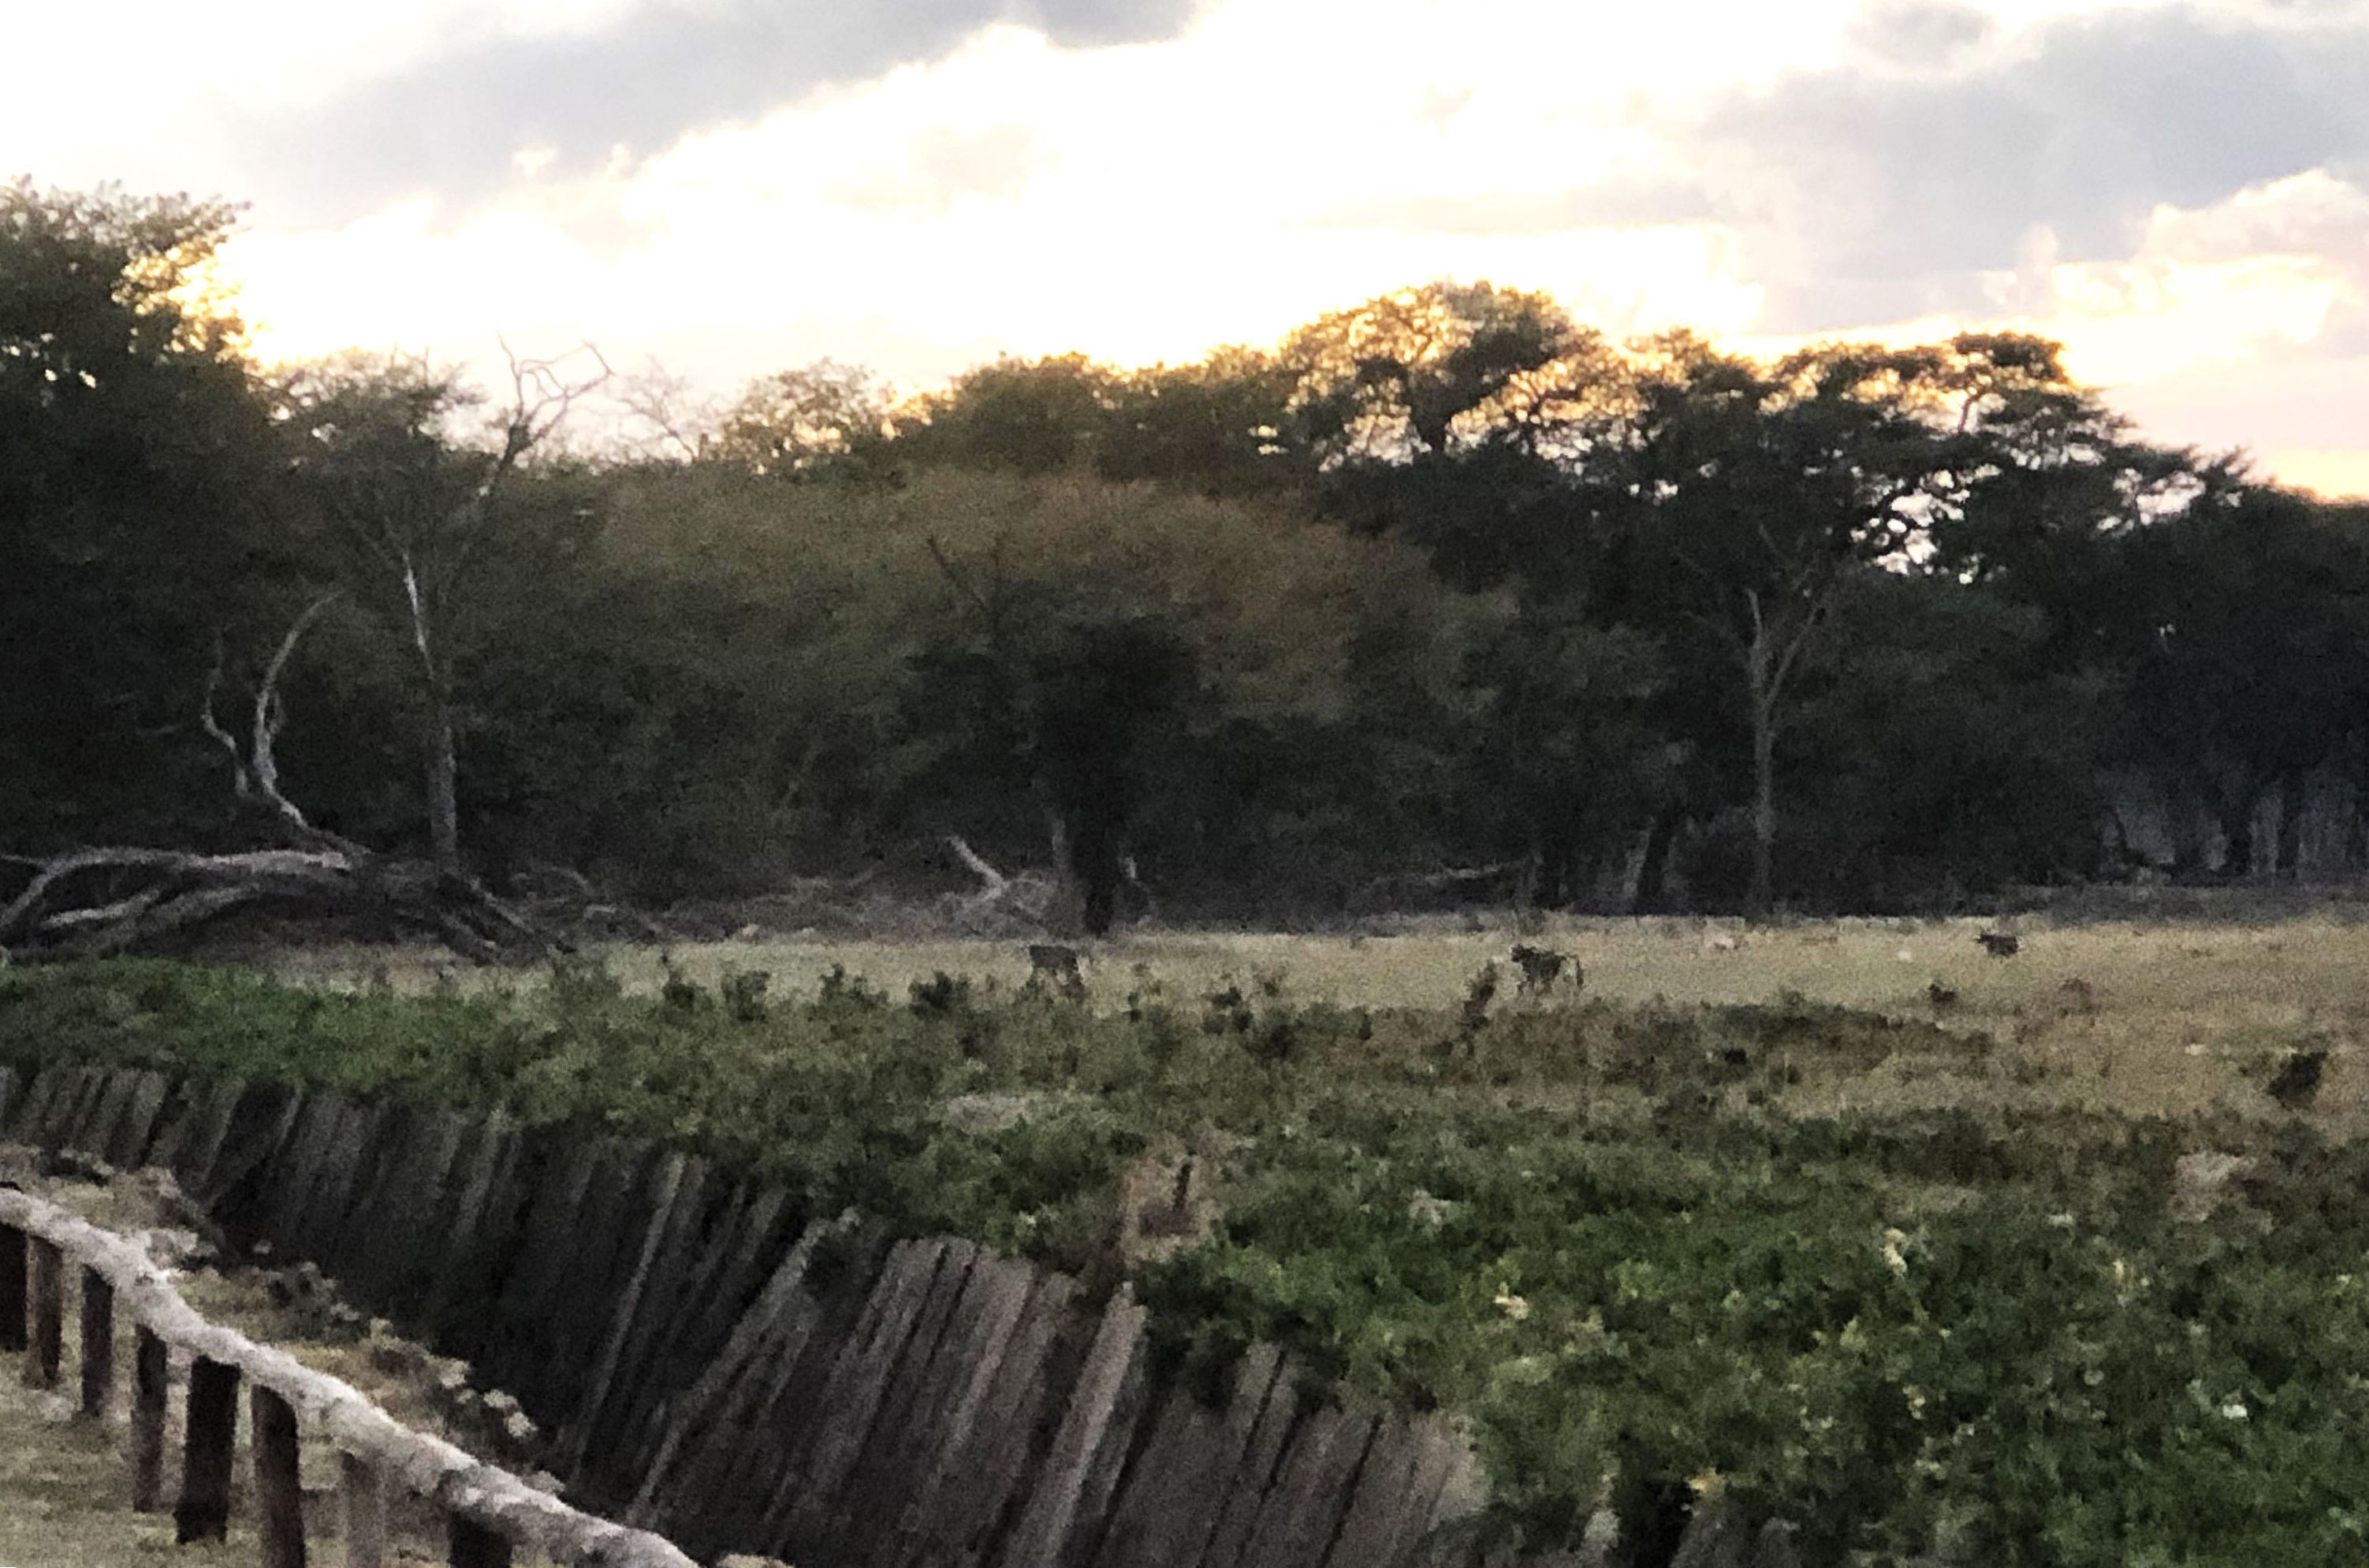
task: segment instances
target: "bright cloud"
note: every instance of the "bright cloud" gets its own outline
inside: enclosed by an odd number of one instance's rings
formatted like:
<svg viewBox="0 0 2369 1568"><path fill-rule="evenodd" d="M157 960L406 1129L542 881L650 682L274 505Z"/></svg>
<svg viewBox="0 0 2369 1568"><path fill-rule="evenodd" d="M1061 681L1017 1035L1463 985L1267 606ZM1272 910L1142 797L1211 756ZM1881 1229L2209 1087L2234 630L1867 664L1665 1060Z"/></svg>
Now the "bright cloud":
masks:
<svg viewBox="0 0 2369 1568"><path fill-rule="evenodd" d="M270 354L398 344L486 361L498 330L532 352L590 338L628 361L650 352L719 394L761 372L827 353L913 381L1005 350L1175 360L1224 341L1265 341L1320 313L1407 282L1450 275L1548 291L1616 334L1685 323L1747 345L2010 324L2063 338L2072 363L2167 438L2252 446L2295 482L2350 488L2369 467L2369 16L2357 6L2229 0L2112 6L2095 0L1689 0L1647 8L1494 0L922 0L853 8L807 0L428 0L406 6L335 7L246 0L224 6L219 69L164 49L122 51L135 116L99 134L49 86L0 102L0 146L27 149L37 178L255 193L254 223L229 258ZM65 53L166 26L162 3L134 0L132 16L47 9L29 24L38 48Z"/></svg>

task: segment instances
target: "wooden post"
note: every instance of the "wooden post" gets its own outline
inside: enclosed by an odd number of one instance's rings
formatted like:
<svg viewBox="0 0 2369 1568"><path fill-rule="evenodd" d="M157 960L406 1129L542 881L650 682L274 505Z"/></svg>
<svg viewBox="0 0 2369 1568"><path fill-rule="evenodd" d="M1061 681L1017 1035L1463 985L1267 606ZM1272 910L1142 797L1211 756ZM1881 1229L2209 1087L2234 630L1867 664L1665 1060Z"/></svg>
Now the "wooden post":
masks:
<svg viewBox="0 0 2369 1568"><path fill-rule="evenodd" d="M383 1568L385 1558L386 1523L385 1488L380 1471L374 1466L353 1454L340 1454L341 1486L345 1505L346 1568Z"/></svg>
<svg viewBox="0 0 2369 1568"><path fill-rule="evenodd" d="M235 1453L236 1402L240 1375L235 1367L200 1357L192 1364L189 1387L181 1495L174 1512L177 1543L226 1539Z"/></svg>
<svg viewBox="0 0 2369 1568"><path fill-rule="evenodd" d="M257 1384L250 1394L252 1441L263 1568L304 1568L306 1558L299 1459L299 1429L294 1411L280 1394Z"/></svg>
<svg viewBox="0 0 2369 1568"><path fill-rule="evenodd" d="M132 1507L141 1513L162 1510L162 1473L166 1422L168 1382L168 1348L166 1342L143 1325L136 1329L134 1382L130 1449L132 1468Z"/></svg>
<svg viewBox="0 0 2369 1568"><path fill-rule="evenodd" d="M451 1568L510 1568L512 1549L508 1539L455 1513L449 1515Z"/></svg>
<svg viewBox="0 0 2369 1568"><path fill-rule="evenodd" d="M87 1418L103 1419L109 1411L114 1374L114 1291L112 1286L95 1270L86 1266L83 1272L80 1320L80 1373L81 1413Z"/></svg>
<svg viewBox="0 0 2369 1568"><path fill-rule="evenodd" d="M29 1238L29 1288L31 1345L23 1378L29 1388L53 1389L60 1380L63 1351L63 1259L57 1245L39 1236Z"/></svg>
<svg viewBox="0 0 2369 1568"><path fill-rule="evenodd" d="M28 1347L27 1283L26 1271L28 1239L25 1233L14 1226L0 1224L0 1352L21 1352Z"/></svg>

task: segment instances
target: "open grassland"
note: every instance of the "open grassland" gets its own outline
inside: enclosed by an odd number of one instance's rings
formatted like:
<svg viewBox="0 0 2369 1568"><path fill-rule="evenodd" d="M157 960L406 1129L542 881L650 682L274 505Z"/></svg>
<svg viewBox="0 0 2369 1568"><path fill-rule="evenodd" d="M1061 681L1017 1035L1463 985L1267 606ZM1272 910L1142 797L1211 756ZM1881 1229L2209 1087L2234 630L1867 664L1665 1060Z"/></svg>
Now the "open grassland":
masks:
<svg viewBox="0 0 2369 1568"><path fill-rule="evenodd" d="M1968 920L1849 920L1768 926L1690 919L1562 921L1530 934L1443 921L1392 936L1173 933L1089 945L1086 973L1095 1006L1118 1008L1148 974L1171 994L1191 997L1272 975L1299 1001L1372 1008L1453 1008L1482 967L1521 941L1573 952L1585 963L1585 996L1638 1004L1767 1003L1786 994L1991 1036L2004 1054L1996 1082L1919 1089L1886 1072L1848 1085L1842 1104L1914 1104L1997 1097L2044 1104L2089 1104L2141 1115L2271 1111L2259 1092L2287 1048L2327 1049L2329 1067L2311 1116L2330 1131L2369 1132L2369 922L2323 915L2256 922L2020 922L2022 951L2011 959L1990 958L1974 939L1991 923ZM898 994L940 972L1017 990L1029 968L1020 942L768 941L695 944L664 951L693 982L711 987L738 970L767 973L774 990L812 990L836 967ZM480 992L538 985L539 978L458 967L418 949L338 947L274 953L265 967L292 983L333 990ZM617 945L597 955L630 992L657 992L664 977L660 948ZM1937 1008L1929 989L1937 984L1957 1000Z"/></svg>
<svg viewBox="0 0 2369 1568"><path fill-rule="evenodd" d="M1139 1293L1173 1368L1216 1386L1247 1341L1276 1338L1348 1388L1467 1417L1503 1510L1538 1542L1574 1539L1592 1510L1610 1507L1634 1537L1700 1495L1797 1521L1805 1562L2213 1565L2369 1558L2369 1143L2362 1132L2369 930L2326 918L2249 925L2024 925L2017 957L1987 957L1967 922L1750 928L1636 923L1560 926L1528 937L1583 956L1585 990L1472 1001L1471 979L1513 939L1484 930L1332 939L1178 936L1093 953L1089 1006L1027 993L1015 945L723 945L683 952L670 986L654 952L466 984L351 951L285 961L297 987L235 971L134 963L0 976L0 1059L140 1061L512 1110L526 1122L636 1131L783 1181L811 1216L853 1207L910 1232L959 1232ZM2282 1064L2324 1052L2317 1094L2266 1093ZM723 982L760 968L774 976L769 1001Z"/></svg>

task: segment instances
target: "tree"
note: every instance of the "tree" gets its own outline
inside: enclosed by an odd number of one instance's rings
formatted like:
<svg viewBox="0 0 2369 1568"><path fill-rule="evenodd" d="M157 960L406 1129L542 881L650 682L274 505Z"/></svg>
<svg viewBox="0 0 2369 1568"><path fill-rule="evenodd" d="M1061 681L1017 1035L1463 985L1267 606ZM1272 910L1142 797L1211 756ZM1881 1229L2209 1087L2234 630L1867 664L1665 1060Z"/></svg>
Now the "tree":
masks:
<svg viewBox="0 0 2369 1568"><path fill-rule="evenodd" d="M1600 338L1578 326L1547 295L1498 289L1484 281L1472 284L1434 283L1378 297L1352 309L1329 315L1290 335L1279 356L1297 380L1290 411L1299 438L1323 459L1335 464L1444 456L1470 442L1511 441L1531 451L1546 449L1576 414L1577 394L1594 380L1584 368L1606 353Z"/></svg>
<svg viewBox="0 0 2369 1568"><path fill-rule="evenodd" d="M1512 848L1528 863L1529 897L1539 907L1560 908L1578 898L1592 869L1630 833L1667 785L1664 774L1672 760L1652 726L1650 708L1664 681L1659 647L1645 634L1591 625L1577 601L1510 607L1471 651L1463 677L1477 701L1468 797L1499 820Z"/></svg>
<svg viewBox="0 0 2369 1568"><path fill-rule="evenodd" d="M756 475L800 480L893 481L896 473L889 443L889 400L869 372L825 359L806 367L781 372L756 381L721 419L713 434L698 441L696 451L703 459L737 464Z"/></svg>
<svg viewBox="0 0 2369 1568"><path fill-rule="evenodd" d="M2369 540L2337 524L2337 514L2299 496L2259 486L2209 489L2183 509L2133 534L2123 548L2123 580L2133 612L2121 622L2131 648L2131 698L2147 755L2208 807L2223 835L2223 874L2242 876L2258 869L2254 823L2265 795L2275 786L2284 798L2278 868L2292 876L2295 859L2295 829L2305 779L2340 751L2369 688Z"/></svg>
<svg viewBox="0 0 2369 1568"><path fill-rule="evenodd" d="M896 414L894 423L898 451L916 464L964 467L1037 476L1085 468L1092 464L1105 429L1117 372L1082 355L1072 354L1031 361L1005 357L967 372L943 390L920 396Z"/></svg>
<svg viewBox="0 0 2369 1568"><path fill-rule="evenodd" d="M210 285L212 259L236 216L235 208L185 199L42 192L22 180L0 184L0 653L9 675L0 685L0 836L27 850L111 839L204 839L229 827L219 795L205 787L208 752L192 721L200 682L221 638L235 649L268 646L293 607L268 425L249 379L241 323L229 300Z"/></svg>
<svg viewBox="0 0 2369 1568"><path fill-rule="evenodd" d="M1159 365L1118 374L1105 395L1107 406L1095 452L1096 472L1115 481L1152 481L1206 496L1271 495L1295 485L1305 472L1304 454L1292 439L1288 409L1295 381L1290 368L1272 355L1254 349L1227 347L1184 366Z"/></svg>
<svg viewBox="0 0 2369 1568"><path fill-rule="evenodd" d="M585 350L599 368L588 377L568 381L565 362L510 359L513 398L495 425L499 443L490 450L467 449L451 441L450 426L478 401L453 374L414 357L349 358L298 370L283 383L280 414L292 449L289 465L303 493L329 521L342 549L329 569L338 584L401 637L414 663L426 809L433 864L446 876L463 875L455 713L462 652L490 608L475 569L495 530L492 505L522 460L551 437L577 402L607 377L596 351Z"/></svg>

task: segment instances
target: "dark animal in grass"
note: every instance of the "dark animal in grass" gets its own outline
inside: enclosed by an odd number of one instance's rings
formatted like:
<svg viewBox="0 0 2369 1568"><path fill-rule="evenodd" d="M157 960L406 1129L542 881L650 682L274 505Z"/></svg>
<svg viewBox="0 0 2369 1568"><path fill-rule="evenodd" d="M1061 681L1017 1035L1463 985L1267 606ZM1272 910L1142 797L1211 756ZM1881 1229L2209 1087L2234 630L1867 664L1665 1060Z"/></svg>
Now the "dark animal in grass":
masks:
<svg viewBox="0 0 2369 1568"><path fill-rule="evenodd" d="M1961 998L1957 990L1945 985L1938 979L1928 982L1927 992L1930 1005L1937 1012L1947 1010L1955 1006Z"/></svg>
<svg viewBox="0 0 2369 1568"><path fill-rule="evenodd" d="M1578 990L1584 984L1584 972L1579 959L1574 956L1526 944L1516 944L1510 951L1508 958L1520 971L1516 995L1546 995L1568 968L1574 990Z"/></svg>
<svg viewBox="0 0 2369 1568"><path fill-rule="evenodd" d="M1068 1000L1078 1001L1085 1000L1087 993L1081 968L1081 956L1077 949L1056 944L1032 944L1026 948L1032 968L1026 985L1030 990L1050 988Z"/></svg>
<svg viewBox="0 0 2369 1568"><path fill-rule="evenodd" d="M683 973L671 953L661 954L661 963L665 976L660 993L662 1001L668 1007L687 1012L696 1010L702 1000L702 990Z"/></svg>
<svg viewBox="0 0 2369 1568"><path fill-rule="evenodd" d="M2020 938L2013 933L1991 932L1978 933L1975 939L1992 957L2003 959L2015 956L2020 950Z"/></svg>
<svg viewBox="0 0 2369 1568"><path fill-rule="evenodd" d="M2328 1052L2321 1050L2290 1052L2266 1087L2268 1093L2283 1107L2292 1111L2306 1108L2316 1096L2322 1081Z"/></svg>
<svg viewBox="0 0 2369 1568"><path fill-rule="evenodd" d="M1495 961L1486 961L1469 984L1467 994L1461 1005L1462 1024L1467 1034L1476 1032L1487 1024L1489 1008L1496 993L1498 983L1498 971Z"/></svg>

